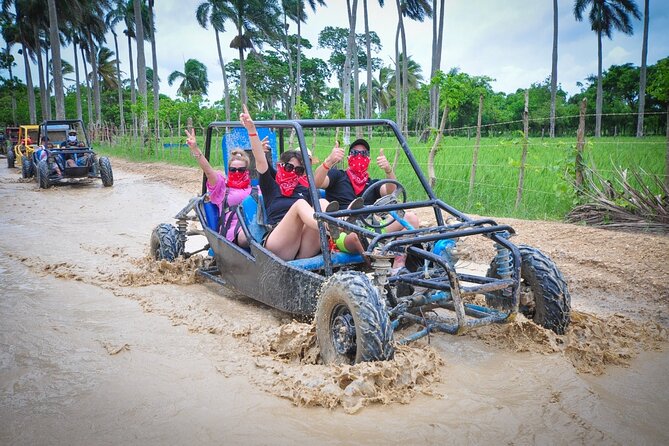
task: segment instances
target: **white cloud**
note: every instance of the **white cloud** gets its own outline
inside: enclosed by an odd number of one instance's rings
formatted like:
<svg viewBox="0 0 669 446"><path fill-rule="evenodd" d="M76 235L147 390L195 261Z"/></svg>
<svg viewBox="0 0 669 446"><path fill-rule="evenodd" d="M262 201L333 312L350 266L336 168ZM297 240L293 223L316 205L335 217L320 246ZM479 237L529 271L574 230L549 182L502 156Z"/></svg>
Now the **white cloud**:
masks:
<svg viewBox="0 0 669 446"><path fill-rule="evenodd" d="M471 75L487 75L495 79L494 88L509 93L543 80L550 75L552 43L552 3L547 1L507 0L480 0L476 1L448 0L446 4L442 70L458 67ZM177 85L167 86L167 78L173 70L183 70L184 62L190 58L198 59L207 66L210 80L209 97L214 102L223 94L222 76L218 61L214 32L200 27L195 18L195 11L201 0L160 0L156 5L157 46L161 92L175 97ZM559 48L558 81L569 94L579 92L576 83L597 71L597 43L586 17L582 23L573 20L573 0L559 0ZM308 10L308 23L302 27L304 37L311 41L314 49L306 51L307 57L319 57L327 61L329 51L317 47L318 33L326 26L347 27L346 8L343 0L329 2L327 7L319 7L315 14ZM376 1L368 1L370 28L378 33L384 48L379 55L388 66L394 58L394 43L397 19L394 1L386 2L382 9ZM604 39L604 67L631 62L638 65L640 61L642 23L635 20L635 35L629 36L614 32L612 40ZM412 58L421 65L425 78L429 76L431 59L432 23L430 19L422 23L405 20L408 50ZM655 63L658 59L669 56L669 43L665 30L669 28L669 1L652 3L648 64ZM227 31L220 36L224 60L228 62L238 57L237 51L228 47L236 31L230 23ZM123 72L129 74L127 41L119 25L119 50ZM22 58L14 51L17 61L16 74L24 80ZM365 28L361 11L358 16L357 29L361 34ZM70 48L64 50L64 57L71 62L72 57ZM145 47L147 61L151 61L150 44ZM113 39L110 33L106 45L113 49ZM37 80L36 71L33 67L33 78Z"/></svg>

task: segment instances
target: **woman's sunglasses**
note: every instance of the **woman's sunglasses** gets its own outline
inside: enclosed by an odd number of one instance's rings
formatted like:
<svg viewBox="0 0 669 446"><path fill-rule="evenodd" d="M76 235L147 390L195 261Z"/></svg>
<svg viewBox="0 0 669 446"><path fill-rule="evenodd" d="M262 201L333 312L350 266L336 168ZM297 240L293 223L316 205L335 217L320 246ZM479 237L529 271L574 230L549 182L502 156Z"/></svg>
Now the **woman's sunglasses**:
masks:
<svg viewBox="0 0 669 446"><path fill-rule="evenodd" d="M247 167L229 167L229 172L238 172L243 173L247 171Z"/></svg>
<svg viewBox="0 0 669 446"><path fill-rule="evenodd" d="M359 155L367 157L369 157L369 152L365 150L351 150L350 153L351 156L355 156Z"/></svg>
<svg viewBox="0 0 669 446"><path fill-rule="evenodd" d="M300 176L305 174L305 168L302 166L296 166L290 163L286 162L287 163L283 163L283 167L286 172L291 172L295 171L296 175Z"/></svg>

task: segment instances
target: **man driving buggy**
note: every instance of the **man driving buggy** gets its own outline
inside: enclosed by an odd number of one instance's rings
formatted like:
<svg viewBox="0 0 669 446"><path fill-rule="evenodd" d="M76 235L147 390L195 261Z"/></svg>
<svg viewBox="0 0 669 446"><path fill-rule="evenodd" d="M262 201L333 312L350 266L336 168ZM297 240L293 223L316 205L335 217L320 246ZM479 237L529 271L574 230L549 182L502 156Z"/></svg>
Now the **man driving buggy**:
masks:
<svg viewBox="0 0 669 446"><path fill-rule="evenodd" d="M370 144L364 139L357 139L349 146L348 167L345 171L333 167L344 158L344 150L337 142L329 155L315 171L315 182L317 187L325 189L325 200L339 202L340 208L348 207L353 209L372 204L378 199L395 191L396 185L391 183L385 184L375 189L371 197L366 197L369 202L362 203L362 194L380 179L370 179L368 171L370 162ZM343 252L354 252L363 253L364 249L356 233L342 233L334 242L339 250ZM395 180L395 174L381 148L376 159L377 166L386 173L386 179ZM394 221L384 228L380 232L392 232L406 229L399 221ZM413 212L407 212L403 218L416 229L419 225L419 219ZM394 264L394 268L398 268L404 265L404 258L397 257Z"/></svg>
<svg viewBox="0 0 669 446"><path fill-rule="evenodd" d="M67 167L86 166L88 162L89 154L87 153L82 153L78 154L71 154L65 155ZM73 128L68 130L68 134L67 139L60 144L60 148L72 148L83 147L84 145L82 142L78 141L77 134L77 130Z"/></svg>

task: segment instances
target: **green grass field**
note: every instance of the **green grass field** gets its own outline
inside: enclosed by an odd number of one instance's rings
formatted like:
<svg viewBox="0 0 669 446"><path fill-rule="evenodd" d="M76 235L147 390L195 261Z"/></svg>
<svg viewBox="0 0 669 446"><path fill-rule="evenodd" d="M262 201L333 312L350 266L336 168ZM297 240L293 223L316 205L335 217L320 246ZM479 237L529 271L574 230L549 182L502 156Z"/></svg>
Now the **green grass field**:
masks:
<svg viewBox="0 0 669 446"><path fill-rule="evenodd" d="M575 149L575 138L529 139L525 173L524 191L519 207L515 208L522 149L522 138L481 138L474 190L472 196L468 198L469 183L475 139L463 137L445 137L435 158L436 195L463 212L500 217L561 220L577 202L570 182L574 175ZM658 137L648 137L641 140L629 137L616 138L588 138L584 153L586 165L593 166L605 177L612 178L616 169L641 168L649 174L664 175L666 139ZM163 138L160 143L152 142L146 147L141 147L138 141L127 138L112 145L103 144L96 148L100 153L140 162L162 162L197 167L186 146L162 147L166 143L184 143L186 138ZM414 199L423 197L422 189L406 158L401 153L397 163L396 174ZM318 159L323 161L334 145L334 134L320 134L314 139L310 133L304 138ZM392 164L397 146L394 137L374 135L370 140L373 158L377 156L381 147ZM432 142L420 143L417 138L410 138L408 143L423 172L427 177L427 161ZM222 166L221 134L213 136L211 161L213 166ZM372 177L384 177L373 164L370 173ZM204 138L200 138L200 147L204 147Z"/></svg>

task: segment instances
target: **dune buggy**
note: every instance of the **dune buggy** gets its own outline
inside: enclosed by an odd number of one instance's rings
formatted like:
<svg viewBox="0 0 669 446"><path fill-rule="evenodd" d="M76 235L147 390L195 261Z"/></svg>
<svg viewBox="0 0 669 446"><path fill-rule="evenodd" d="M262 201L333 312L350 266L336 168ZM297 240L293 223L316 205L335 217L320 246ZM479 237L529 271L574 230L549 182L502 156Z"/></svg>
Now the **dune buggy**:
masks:
<svg viewBox="0 0 669 446"><path fill-rule="evenodd" d="M436 196L395 122L384 120L299 120L255 122L259 131L268 127L278 132L278 148L272 149L283 153L285 135L295 132L305 163L315 217L319 223L322 253L314 258L283 261L261 245L265 228L263 196L253 192L236 210L243 230L251 242L249 249L243 249L227 240L216 231L217 214L207 200L204 178L202 196L194 198L176 216L176 225L160 224L151 235L151 251L155 258L171 260L209 249L211 262L197 272L203 276L270 306L294 315L314 317L321 356L325 363L350 363L393 358L395 342L406 343L436 332L461 334L478 326L512 320L519 311L544 327L563 335L570 319L570 297L564 278L554 263L539 250L526 246L517 246L509 241L515 230L488 218L473 219L455 209ZM381 180L372 186L379 187L391 181L396 187L393 193L359 209L344 209L325 213L318 202L321 192L315 186L304 134L305 130L372 126L391 137L411 174L399 175L400 180ZM490 245L491 259L486 273L474 271L456 258L456 244L466 238ZM363 255L332 251L326 227L358 234L366 248ZM405 212L428 212L433 223L415 229L403 219ZM205 155L209 159L213 129L240 127L239 122L214 122L208 126ZM201 250L185 252L186 238L204 234L208 243ZM406 255L406 266L395 273L390 263L396 255ZM397 232L385 232L381 229L396 219L406 228ZM203 229L189 229L189 221L199 221ZM229 150L223 140L223 159ZM417 198L407 200L408 190ZM414 332L408 332L411 324L418 326ZM238 141L238 146L248 145L248 141ZM373 148L377 141L369 139Z"/></svg>
<svg viewBox="0 0 669 446"><path fill-rule="evenodd" d="M27 162L37 146L38 125L20 125L15 132L13 128L7 128L11 149L7 153L7 160L9 169L15 167L16 161L21 161L22 173L23 178L28 178L30 171L25 170L31 166Z"/></svg>
<svg viewBox="0 0 669 446"><path fill-rule="evenodd" d="M46 189L53 185L85 182L99 178L105 187L113 186L113 174L110 160L106 157L98 157L92 149L82 120L49 120L42 123L39 127L39 139L47 137L47 144L42 151L35 152L29 160L36 180L40 188ZM70 132L76 133L76 141L69 142L67 138Z"/></svg>

